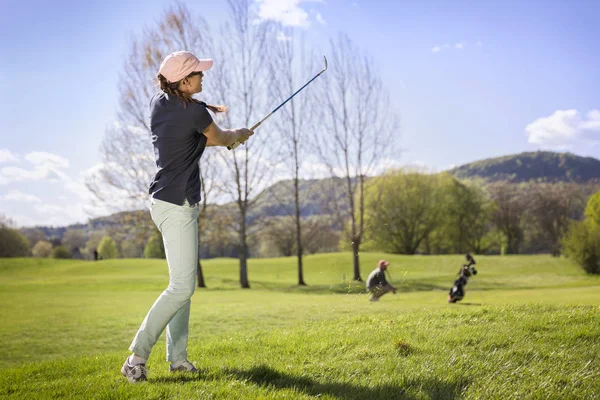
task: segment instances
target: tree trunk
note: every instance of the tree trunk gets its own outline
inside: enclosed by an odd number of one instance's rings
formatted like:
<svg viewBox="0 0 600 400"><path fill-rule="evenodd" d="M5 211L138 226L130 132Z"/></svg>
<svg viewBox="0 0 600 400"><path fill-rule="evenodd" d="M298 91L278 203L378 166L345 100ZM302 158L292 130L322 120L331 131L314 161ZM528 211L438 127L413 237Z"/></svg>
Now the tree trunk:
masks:
<svg viewBox="0 0 600 400"><path fill-rule="evenodd" d="M300 213L298 208L296 217L297 245L297 250L298 272L298 285L302 286L306 286L303 276L303 251L301 231L300 217Z"/></svg>
<svg viewBox="0 0 600 400"><path fill-rule="evenodd" d="M353 240L352 244L353 254L353 260L354 280L359 282L363 281L360 275L359 253L360 241L361 240Z"/></svg>
<svg viewBox="0 0 600 400"><path fill-rule="evenodd" d="M298 268L298 286L306 286L303 276L303 251L302 238L301 221L301 217L299 195L299 183L298 170L297 149L295 153L296 157L296 174L294 182L295 190L295 197L296 219L296 240Z"/></svg>
<svg viewBox="0 0 600 400"><path fill-rule="evenodd" d="M248 250L246 230L246 217L245 212L241 212L241 222L240 241L241 245L239 258L240 262L240 281L241 287L245 289L250 288L248 277L247 264L248 254Z"/></svg>
<svg viewBox="0 0 600 400"><path fill-rule="evenodd" d="M197 287L200 288L206 288L205 282L204 280L202 268L200 260L200 258L198 258L197 271Z"/></svg>

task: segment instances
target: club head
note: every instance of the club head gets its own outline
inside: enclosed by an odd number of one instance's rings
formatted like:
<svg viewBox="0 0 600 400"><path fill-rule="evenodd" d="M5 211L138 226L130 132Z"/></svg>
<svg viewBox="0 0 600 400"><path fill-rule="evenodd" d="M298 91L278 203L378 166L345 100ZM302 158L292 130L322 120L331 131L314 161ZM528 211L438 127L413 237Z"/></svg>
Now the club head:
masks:
<svg viewBox="0 0 600 400"><path fill-rule="evenodd" d="M326 71L328 67L328 63L325 54L324 56L325 68L320 72L322 72Z"/></svg>

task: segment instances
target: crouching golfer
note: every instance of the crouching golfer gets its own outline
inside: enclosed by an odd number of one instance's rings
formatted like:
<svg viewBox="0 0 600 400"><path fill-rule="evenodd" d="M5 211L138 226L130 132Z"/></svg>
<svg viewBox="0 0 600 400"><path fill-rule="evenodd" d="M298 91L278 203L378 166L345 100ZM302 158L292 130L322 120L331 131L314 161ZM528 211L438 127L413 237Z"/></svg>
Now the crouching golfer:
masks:
<svg viewBox="0 0 600 400"><path fill-rule="evenodd" d="M238 141L244 143L254 132L244 128L233 130L222 130L214 123L208 109L215 113L224 111L225 107L208 105L191 97L202 90L203 72L211 68L214 62L209 59L200 60L190 52L178 51L167 56L162 63L158 72L158 81L161 91L152 97L150 104L150 127L157 168L156 176L150 186L152 219L162 234L170 277L168 287L159 296L147 314L129 348L133 353L123 364L121 372L132 383L146 380L146 361L159 337L166 327L166 359L171 362L170 371L193 372L198 371L188 360L187 349L190 308L190 299L195 290L198 255L197 219L200 196L199 161L206 146L228 146Z"/></svg>
<svg viewBox="0 0 600 400"><path fill-rule="evenodd" d="M369 301L379 301L379 298L390 291L392 291L395 295L398 289L386 281L385 272L390 263L385 260L380 260L378 263L378 267L371 272L367 279L366 285L367 289L372 295Z"/></svg>

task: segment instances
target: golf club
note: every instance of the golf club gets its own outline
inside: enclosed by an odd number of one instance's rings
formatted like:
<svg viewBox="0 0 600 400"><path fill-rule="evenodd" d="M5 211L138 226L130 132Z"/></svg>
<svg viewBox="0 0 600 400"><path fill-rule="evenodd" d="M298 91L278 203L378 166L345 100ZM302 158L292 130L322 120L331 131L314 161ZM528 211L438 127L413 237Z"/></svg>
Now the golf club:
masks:
<svg viewBox="0 0 600 400"><path fill-rule="evenodd" d="M325 68L323 69L315 76L303 86L294 93L287 99L272 111L260 121L249 129L253 131L257 128L267 119L297 94L315 79L319 76L326 71L328 66L326 57L324 55ZM231 145L227 146L228 150L233 150L241 144L240 142L236 142Z"/></svg>

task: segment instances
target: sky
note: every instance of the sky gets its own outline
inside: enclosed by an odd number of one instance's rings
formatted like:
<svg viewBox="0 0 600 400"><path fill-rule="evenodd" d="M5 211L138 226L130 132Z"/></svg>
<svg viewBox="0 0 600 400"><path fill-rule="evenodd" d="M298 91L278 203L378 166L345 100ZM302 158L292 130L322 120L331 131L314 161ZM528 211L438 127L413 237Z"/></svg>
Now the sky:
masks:
<svg viewBox="0 0 600 400"><path fill-rule="evenodd" d="M433 170L443 170L480 159L537 150L569 151L579 155L600 158L600 23L600 1L498 1L258 0L256 6L261 19L278 21L305 33L308 46L325 53L324 43L344 32L364 52L370 55L390 95L392 106L401 120L397 140L402 150L391 162L395 165L420 165ZM3 100L0 105L0 211L21 226L46 225L63 226L107 213L106 209L92 206L93 195L84 186L84 177L101 164L100 144L106 131L115 124L118 107L118 77L133 38L157 22L164 11L174 3L168 0L44 1L0 2L0 84ZM226 2L198 0L181 2L216 25L227 17Z"/></svg>

